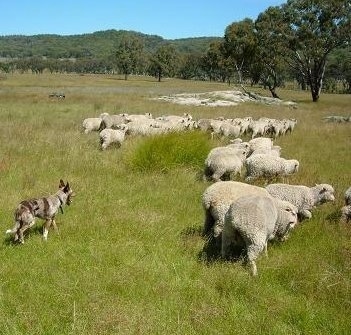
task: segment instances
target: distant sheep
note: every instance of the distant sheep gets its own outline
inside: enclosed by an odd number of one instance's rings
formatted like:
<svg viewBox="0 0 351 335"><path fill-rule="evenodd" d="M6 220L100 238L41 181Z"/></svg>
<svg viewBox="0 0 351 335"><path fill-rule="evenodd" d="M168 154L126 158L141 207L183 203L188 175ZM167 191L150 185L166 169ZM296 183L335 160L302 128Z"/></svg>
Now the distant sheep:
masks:
<svg viewBox="0 0 351 335"><path fill-rule="evenodd" d="M313 187L309 187L302 185L293 185L278 183L266 186L266 190L274 197L291 202L298 208L298 212L301 218L306 218L310 219L312 216L311 210L317 206L327 202L331 202L335 200L334 189L331 185L327 184L318 184Z"/></svg>
<svg viewBox="0 0 351 335"><path fill-rule="evenodd" d="M299 162L294 159L289 160L279 157L275 157L271 155L263 154L257 154L259 155L254 155L247 158L245 163L246 167L246 181L251 181L257 178L263 177L269 179L279 176L287 176L297 172L299 167Z"/></svg>
<svg viewBox="0 0 351 335"><path fill-rule="evenodd" d="M248 195L239 198L235 202L231 204L225 216L224 228L222 234L222 257L225 258L230 254L230 245L239 243L245 247L247 255L247 260L251 268L252 275L257 276L257 267L255 262L260 253L264 250L267 256L267 242L275 238L284 239L297 222L297 208L289 202L274 198L268 195Z"/></svg>
<svg viewBox="0 0 351 335"><path fill-rule="evenodd" d="M202 196L202 204L205 214L205 219L203 231L204 235L211 236L211 235L218 239L220 237L223 229L225 215L231 204L241 196L253 194L266 195L270 195L264 188L240 182L232 181L220 181L209 186L204 192Z"/></svg>

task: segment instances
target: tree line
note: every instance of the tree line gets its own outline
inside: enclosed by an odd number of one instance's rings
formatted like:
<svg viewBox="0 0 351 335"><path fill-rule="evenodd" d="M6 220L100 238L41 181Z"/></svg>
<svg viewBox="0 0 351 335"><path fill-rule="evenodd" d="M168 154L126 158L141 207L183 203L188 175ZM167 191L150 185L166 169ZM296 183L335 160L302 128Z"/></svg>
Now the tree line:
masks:
<svg viewBox="0 0 351 335"><path fill-rule="evenodd" d="M342 83L342 92L351 93L351 51L350 47L351 37L351 5L349 0L289 0L280 6L269 7L254 20L247 18L241 21L232 23L225 28L223 38L206 38L175 40L167 41L159 37L124 31L107 31L85 36L69 36L63 38L64 44L58 36L40 35L34 42L27 38L27 44L20 51L17 43L12 50L5 42L11 38L0 38L0 54L6 61L0 62L0 69L5 72L15 71L41 73L45 70L52 72L79 73L119 73L124 75L126 81L131 74L152 75L160 81L165 77L175 77L186 79L207 80L241 84L261 84L269 90L273 97L278 97L277 88L283 86L285 82L292 79L296 80L302 89L310 89L312 101L318 101L322 90L333 92L338 91L337 84ZM19 41L27 37L15 36L12 40ZM59 42L55 44L47 43L55 37Z"/></svg>

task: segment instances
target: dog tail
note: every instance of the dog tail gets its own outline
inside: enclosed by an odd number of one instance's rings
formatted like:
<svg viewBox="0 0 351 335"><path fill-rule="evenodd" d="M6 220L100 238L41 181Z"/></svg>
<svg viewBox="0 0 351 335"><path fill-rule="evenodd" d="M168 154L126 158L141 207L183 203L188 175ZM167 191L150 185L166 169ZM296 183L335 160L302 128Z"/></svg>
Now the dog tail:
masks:
<svg viewBox="0 0 351 335"><path fill-rule="evenodd" d="M8 229L6 230L6 234L15 234L17 232L21 225L19 221L16 221L14 227L12 229Z"/></svg>

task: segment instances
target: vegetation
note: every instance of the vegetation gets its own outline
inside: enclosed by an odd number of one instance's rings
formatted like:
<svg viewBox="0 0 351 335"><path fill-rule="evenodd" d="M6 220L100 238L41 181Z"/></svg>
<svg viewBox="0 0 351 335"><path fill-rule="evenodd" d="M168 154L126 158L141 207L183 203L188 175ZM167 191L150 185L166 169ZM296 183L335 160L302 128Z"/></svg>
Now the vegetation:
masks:
<svg viewBox="0 0 351 335"><path fill-rule="evenodd" d="M323 101L311 103L308 92L279 89L279 94L283 99L297 101L297 109L248 103L233 107L189 107L148 99L160 95L184 92L204 92L227 89L226 83L167 79L159 83L148 77L130 76L128 81L113 75L19 74L2 75L0 82L0 116L1 232L13 226L13 209L21 200L54 192L61 177L69 181L77 195L70 206L56 216L60 235L50 230L47 244L42 241L40 219L27 237L23 246L15 245L4 235L1 246L0 333L5 335L22 334L203 334L348 334L351 325L350 316L351 265L350 226L339 224L338 217L344 191L350 186L350 124L325 123L321 118L330 114L349 115L350 95L324 95ZM288 178L290 183L311 185L321 182L331 183L336 189L336 203L320 206L313 213L313 218L297 227L286 242L268 245L269 258L262 257L258 260L259 276L253 279L241 263L225 262L213 257L201 233L204 218L200 196L211 183L198 179L208 149L228 142L196 132L171 135L162 138L127 138L120 149L114 148L101 152L97 133L81 134L81 123L84 118L97 116L102 112L118 113L123 111L134 113L150 112L155 116L190 112L196 120L202 117L294 117L298 123L293 133L278 139L274 142L282 147L284 157L298 158L301 165L300 172ZM48 94L53 91L65 91L66 100L49 99ZM255 91L262 93L261 88L253 87Z"/></svg>
<svg viewBox="0 0 351 335"><path fill-rule="evenodd" d="M130 74L155 76L159 82L165 77L199 80L221 81L229 83L252 84L260 83L271 92L273 97L278 98L277 89L293 79L297 80L302 89L309 89L314 102L318 101L322 90L329 92L350 93L350 26L351 14L348 0L290 0L280 6L270 7L258 15L255 21L247 18L224 27L224 38L208 37L171 40L165 40L161 37L131 31L115 30L102 31L91 34L68 36L47 35L27 36L8 36L0 37L0 54L3 58L0 64L0 70L7 73L18 71L22 73L30 71L34 73L42 73L46 70L62 73L119 73L124 74L126 81Z"/></svg>

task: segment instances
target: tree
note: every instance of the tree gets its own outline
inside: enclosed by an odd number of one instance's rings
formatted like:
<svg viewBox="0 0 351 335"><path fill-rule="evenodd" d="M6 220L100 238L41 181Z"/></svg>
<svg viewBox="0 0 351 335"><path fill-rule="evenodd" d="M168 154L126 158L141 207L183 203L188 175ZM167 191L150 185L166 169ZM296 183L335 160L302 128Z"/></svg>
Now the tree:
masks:
<svg viewBox="0 0 351 335"><path fill-rule="evenodd" d="M164 44L159 47L151 57L150 71L157 77L159 82L161 81L161 78L167 75L172 77L174 76L177 62L177 56L175 48L170 44Z"/></svg>
<svg viewBox="0 0 351 335"><path fill-rule="evenodd" d="M137 70L140 65L143 53L143 45L140 39L134 36L125 35L125 36L121 38L120 42L118 43L117 48L115 55L115 59L117 63L117 66L124 75L126 81L129 75Z"/></svg>
<svg viewBox="0 0 351 335"><path fill-rule="evenodd" d="M206 53L203 57L202 66L204 70L208 76L210 81L220 79L224 82L226 79L226 70L224 66L224 62L225 60L222 51L222 42L216 41L211 43Z"/></svg>
<svg viewBox="0 0 351 335"><path fill-rule="evenodd" d="M243 74L244 70L248 68L249 65L252 61L255 55L257 43L255 34L254 33L254 24L252 20L247 18L242 21L233 23L226 28L225 32L223 45L222 52L225 59L227 68L232 71L237 73L239 83L241 84L243 80Z"/></svg>
<svg viewBox="0 0 351 335"><path fill-rule="evenodd" d="M282 15L278 7L269 7L267 10L259 15L255 22L255 30L257 45L255 60L251 70L262 82L264 86L269 88L273 98L279 98L276 92L276 88L282 84L284 79L284 63L283 59L284 49L281 39L277 38L272 32L279 21L281 22ZM257 76L257 71L259 71Z"/></svg>
<svg viewBox="0 0 351 335"><path fill-rule="evenodd" d="M319 100L325 73L326 64L328 55L336 48L350 43L351 26L350 25L350 17L351 5L349 0L289 0L281 6L282 14L276 25L275 36L280 39L285 44L287 52L285 56L292 68L299 72L309 86L311 91L312 99L315 102Z"/></svg>

